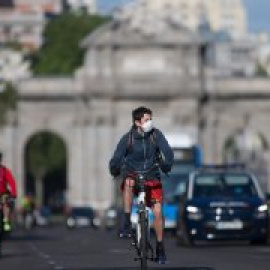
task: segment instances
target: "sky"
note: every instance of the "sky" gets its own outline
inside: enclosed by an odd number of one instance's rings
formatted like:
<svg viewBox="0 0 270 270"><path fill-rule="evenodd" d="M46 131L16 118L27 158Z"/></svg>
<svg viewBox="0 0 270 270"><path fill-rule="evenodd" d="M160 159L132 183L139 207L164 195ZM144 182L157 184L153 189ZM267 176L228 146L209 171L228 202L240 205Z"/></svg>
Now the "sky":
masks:
<svg viewBox="0 0 270 270"><path fill-rule="evenodd" d="M247 8L248 20L248 27L251 32L255 32L266 31L270 33L270 0L243 0L243 1ZM100 10L107 12L111 10L115 7L135 0L98 0Z"/></svg>

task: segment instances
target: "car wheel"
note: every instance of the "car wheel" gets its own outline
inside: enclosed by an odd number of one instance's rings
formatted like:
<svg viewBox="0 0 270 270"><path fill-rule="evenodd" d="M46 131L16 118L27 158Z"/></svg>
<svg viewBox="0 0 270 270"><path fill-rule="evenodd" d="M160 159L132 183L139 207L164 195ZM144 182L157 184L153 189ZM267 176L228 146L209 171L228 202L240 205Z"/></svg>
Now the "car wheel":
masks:
<svg viewBox="0 0 270 270"><path fill-rule="evenodd" d="M268 237L264 237L266 238L260 238L252 240L250 242L251 245L266 245L270 242L269 241Z"/></svg>
<svg viewBox="0 0 270 270"><path fill-rule="evenodd" d="M68 218L66 222L67 228L72 229L74 229L76 224L76 222L73 218L69 217L71 218Z"/></svg>

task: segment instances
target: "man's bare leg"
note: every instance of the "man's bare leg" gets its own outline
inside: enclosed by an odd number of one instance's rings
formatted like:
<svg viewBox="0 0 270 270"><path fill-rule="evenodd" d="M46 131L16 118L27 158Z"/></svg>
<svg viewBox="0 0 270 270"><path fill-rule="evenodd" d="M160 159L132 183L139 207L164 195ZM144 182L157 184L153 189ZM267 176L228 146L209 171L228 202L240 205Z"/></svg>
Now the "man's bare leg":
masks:
<svg viewBox="0 0 270 270"><path fill-rule="evenodd" d="M123 195L124 209L125 213L131 213L132 204L133 200L133 190L135 182L133 179L129 178L128 177L125 181L124 186Z"/></svg>
<svg viewBox="0 0 270 270"><path fill-rule="evenodd" d="M162 242L163 240L163 223L162 208L162 204L159 202L153 205L152 209L154 217L153 225L156 233L157 240L158 242Z"/></svg>
<svg viewBox="0 0 270 270"><path fill-rule="evenodd" d="M155 259L157 263L162 264L166 263L167 260L164 247L163 238L163 226L164 222L163 221L162 208L162 204L158 202L153 205L152 210L154 215L154 219L153 224L156 234L157 241L156 248L156 259Z"/></svg>
<svg viewBox="0 0 270 270"><path fill-rule="evenodd" d="M131 237L131 213L133 198L133 190L135 182L132 178L127 178L124 183L123 197L124 209L124 225L121 232L120 233L120 237Z"/></svg>

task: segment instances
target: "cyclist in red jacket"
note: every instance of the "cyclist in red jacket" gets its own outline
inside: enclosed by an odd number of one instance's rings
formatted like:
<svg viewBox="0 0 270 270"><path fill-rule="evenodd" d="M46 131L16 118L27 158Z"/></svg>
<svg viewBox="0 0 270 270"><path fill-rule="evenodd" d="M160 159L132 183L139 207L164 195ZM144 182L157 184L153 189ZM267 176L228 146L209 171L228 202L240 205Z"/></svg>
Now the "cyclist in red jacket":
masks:
<svg viewBox="0 0 270 270"><path fill-rule="evenodd" d="M2 162L2 154L0 151L0 197L2 201L3 203L4 201L3 210L3 217L4 229L5 231L9 231L11 230L10 219L10 205L8 202L8 198L12 198L14 199L17 197L16 184L15 180L10 170L3 165Z"/></svg>

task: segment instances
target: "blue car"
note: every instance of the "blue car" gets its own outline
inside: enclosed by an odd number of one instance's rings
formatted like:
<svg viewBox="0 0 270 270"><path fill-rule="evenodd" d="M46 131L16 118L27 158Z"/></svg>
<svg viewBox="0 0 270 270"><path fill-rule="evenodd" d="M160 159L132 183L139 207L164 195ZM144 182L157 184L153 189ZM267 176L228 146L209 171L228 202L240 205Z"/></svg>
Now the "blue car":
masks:
<svg viewBox="0 0 270 270"><path fill-rule="evenodd" d="M243 170L239 171L231 169L219 169L215 170L207 169L202 169L191 173L187 183L187 188L185 193L181 198L178 206L176 235L178 244L190 246L194 244L194 241L201 240L248 240L252 244L266 244L268 240L269 215L266 200L255 176Z"/></svg>

